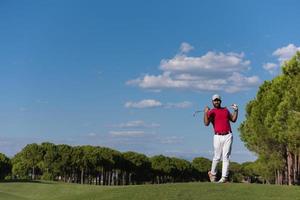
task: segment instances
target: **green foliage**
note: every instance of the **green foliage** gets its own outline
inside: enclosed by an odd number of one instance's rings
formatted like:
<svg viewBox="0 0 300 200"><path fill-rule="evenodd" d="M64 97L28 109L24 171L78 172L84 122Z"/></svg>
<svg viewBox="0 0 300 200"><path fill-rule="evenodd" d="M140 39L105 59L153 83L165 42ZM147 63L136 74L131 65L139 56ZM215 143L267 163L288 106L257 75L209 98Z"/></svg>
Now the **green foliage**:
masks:
<svg viewBox="0 0 300 200"><path fill-rule="evenodd" d="M299 126L300 96L300 52L299 52L289 61L284 63L282 70L283 74L276 77L270 81L265 81L260 87L255 99L249 102L246 107L246 120L240 125L239 130L241 133L241 138L245 143L246 147L250 150L255 152L259 157L260 172L264 178L270 182L274 182L275 177L274 176L276 171L284 171L287 165L287 154L290 153L297 155L299 154L300 146L300 130Z"/></svg>
<svg viewBox="0 0 300 200"><path fill-rule="evenodd" d="M172 171L173 169L174 171L174 166L171 158L161 155L157 155L159 156L155 156L150 159L152 168L156 173L161 174L165 174L169 175Z"/></svg>
<svg viewBox="0 0 300 200"><path fill-rule="evenodd" d="M11 169L12 167L10 159L4 155L5 154L0 153L0 180L2 180L8 175L11 173Z"/></svg>
<svg viewBox="0 0 300 200"><path fill-rule="evenodd" d="M28 174L29 172L29 168L26 164L26 163L21 160L23 160L22 153L17 153L12 160L12 173L13 177L17 178L18 179L27 179L29 178Z"/></svg>
<svg viewBox="0 0 300 200"><path fill-rule="evenodd" d="M239 182L239 183L243 181L244 177L242 173L242 168L241 164L235 162L231 162L229 168L229 180L233 182Z"/></svg>
<svg viewBox="0 0 300 200"><path fill-rule="evenodd" d="M171 174L173 177L175 182L190 181L191 179L192 167L190 162L183 159L175 158L173 156L172 161L174 167L171 173Z"/></svg>
<svg viewBox="0 0 300 200"><path fill-rule="evenodd" d="M246 181L250 183L261 183L260 176L261 170L259 170L259 165L258 161L254 161L256 162L246 162L241 164L241 173L243 176L244 181Z"/></svg>
<svg viewBox="0 0 300 200"><path fill-rule="evenodd" d="M184 182L193 181L208 181L208 177L207 173L211 167L211 160L201 157L195 158L192 162L179 158L160 155L149 158L146 155L131 151L122 153L118 151L105 147L93 146L88 145L71 147L63 144L57 145L47 142L40 144L30 144L24 147L21 152L15 155L12 160L12 177L18 179L25 179L32 178L33 167L35 170L36 179L49 180L58 180L67 182L82 183L105 185L122 185L152 183ZM252 178L252 173L244 174L240 164L232 162L230 166L230 180L236 182L241 182L247 176ZM221 172L221 161L217 169Z"/></svg>
<svg viewBox="0 0 300 200"><path fill-rule="evenodd" d="M210 172L211 166L212 161L206 158L200 157L195 157L192 162L192 166L195 170L197 174L198 179L200 179L202 181L209 181L208 175L207 174L209 170Z"/></svg>
<svg viewBox="0 0 300 200"><path fill-rule="evenodd" d="M48 172L44 172L42 176L41 177L42 180L48 180L46 181L54 180L55 177L53 176L54 175Z"/></svg>
<svg viewBox="0 0 300 200"><path fill-rule="evenodd" d="M130 151L122 154L124 159L123 161L123 165L127 171L131 172L133 175L134 180L138 182L137 183L145 182L151 179L152 178L150 178L152 174L151 163L149 159L146 155Z"/></svg>
<svg viewBox="0 0 300 200"><path fill-rule="evenodd" d="M192 162L192 166L200 172L203 172L207 173L211 168L211 162L212 164L211 160L208 159L203 157L197 157L195 158L194 158Z"/></svg>

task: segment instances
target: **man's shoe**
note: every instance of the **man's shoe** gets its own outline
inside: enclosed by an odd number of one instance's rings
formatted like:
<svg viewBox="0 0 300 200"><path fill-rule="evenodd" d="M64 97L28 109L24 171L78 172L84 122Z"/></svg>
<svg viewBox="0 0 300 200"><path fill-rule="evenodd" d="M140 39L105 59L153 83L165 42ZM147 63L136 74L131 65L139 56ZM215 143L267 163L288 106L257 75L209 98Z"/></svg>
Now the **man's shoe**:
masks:
<svg viewBox="0 0 300 200"><path fill-rule="evenodd" d="M214 175L210 172L212 171L209 171L208 174L210 181L211 182L216 182L216 175Z"/></svg>
<svg viewBox="0 0 300 200"><path fill-rule="evenodd" d="M228 183L228 181L227 177L223 177L216 183Z"/></svg>

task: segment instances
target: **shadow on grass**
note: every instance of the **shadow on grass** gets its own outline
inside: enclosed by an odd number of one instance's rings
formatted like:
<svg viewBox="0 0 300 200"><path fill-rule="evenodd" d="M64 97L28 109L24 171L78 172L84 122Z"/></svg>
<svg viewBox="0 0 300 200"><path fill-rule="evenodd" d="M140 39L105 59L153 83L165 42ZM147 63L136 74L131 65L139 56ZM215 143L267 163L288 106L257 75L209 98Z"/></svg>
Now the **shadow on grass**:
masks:
<svg viewBox="0 0 300 200"><path fill-rule="evenodd" d="M15 179L11 180L0 180L0 183L32 183L47 184L55 184L55 182L49 181L34 180L20 179Z"/></svg>

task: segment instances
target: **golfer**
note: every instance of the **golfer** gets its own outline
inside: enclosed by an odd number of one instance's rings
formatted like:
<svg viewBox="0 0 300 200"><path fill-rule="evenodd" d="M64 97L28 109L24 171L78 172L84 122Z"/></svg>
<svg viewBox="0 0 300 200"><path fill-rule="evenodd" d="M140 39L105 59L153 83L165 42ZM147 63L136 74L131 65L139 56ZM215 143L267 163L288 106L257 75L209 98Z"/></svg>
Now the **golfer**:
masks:
<svg viewBox="0 0 300 200"><path fill-rule="evenodd" d="M231 129L230 122L236 122L238 115L238 107L235 103L231 105L234 111L232 114L226 107L221 107L222 100L220 95L216 94L212 96L212 103L214 108L210 109L207 105L204 110L204 123L207 127L211 122L214 129L214 137L213 141L214 153L211 169L208 173L211 182L216 182L216 175L217 173L216 168L218 163L221 159L221 157L223 161L222 166L222 176L218 183L224 183L228 181L229 161L229 157L230 157L233 138Z"/></svg>

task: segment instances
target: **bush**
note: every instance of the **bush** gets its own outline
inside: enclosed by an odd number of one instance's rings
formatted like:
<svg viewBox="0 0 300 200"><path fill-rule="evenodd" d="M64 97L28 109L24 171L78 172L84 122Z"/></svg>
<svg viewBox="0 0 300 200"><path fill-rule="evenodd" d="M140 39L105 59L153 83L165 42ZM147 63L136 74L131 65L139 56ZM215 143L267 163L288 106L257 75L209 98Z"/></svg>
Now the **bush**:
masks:
<svg viewBox="0 0 300 200"><path fill-rule="evenodd" d="M42 180L54 180L54 176L50 173L47 172L43 173L43 175L41 177Z"/></svg>

